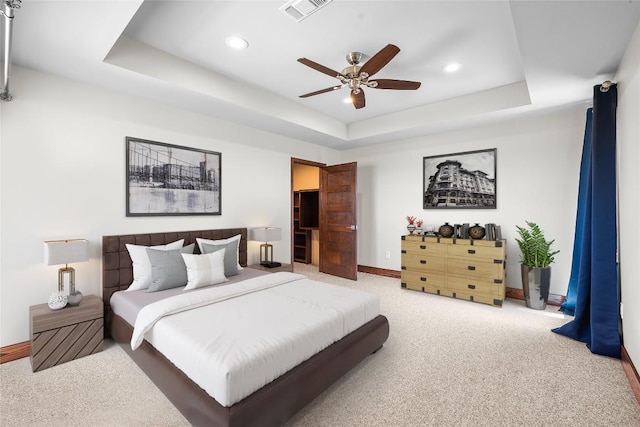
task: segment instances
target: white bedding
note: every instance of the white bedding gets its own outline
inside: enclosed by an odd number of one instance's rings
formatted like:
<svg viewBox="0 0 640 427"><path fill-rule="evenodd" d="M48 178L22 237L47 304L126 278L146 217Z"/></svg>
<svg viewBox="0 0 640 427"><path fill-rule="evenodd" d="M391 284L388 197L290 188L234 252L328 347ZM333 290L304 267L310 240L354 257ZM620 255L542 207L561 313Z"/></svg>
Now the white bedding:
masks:
<svg viewBox="0 0 640 427"><path fill-rule="evenodd" d="M144 338L223 406L231 406L374 318L379 314L379 296L370 293L310 280L299 274L280 272L257 277L229 286L202 289L156 302L143 308L137 317L131 344L134 349Z"/></svg>

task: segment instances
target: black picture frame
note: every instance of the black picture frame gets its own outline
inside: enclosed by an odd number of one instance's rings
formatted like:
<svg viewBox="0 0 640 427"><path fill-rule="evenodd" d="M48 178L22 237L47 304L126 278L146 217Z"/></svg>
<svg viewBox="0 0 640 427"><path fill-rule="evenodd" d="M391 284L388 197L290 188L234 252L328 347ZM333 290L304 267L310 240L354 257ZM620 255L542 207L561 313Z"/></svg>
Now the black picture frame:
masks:
<svg viewBox="0 0 640 427"><path fill-rule="evenodd" d="M446 155L428 156L423 157L423 209L496 209L497 203L497 148L447 154Z"/></svg>
<svg viewBox="0 0 640 427"><path fill-rule="evenodd" d="M210 215L221 215L221 153L131 137L126 137L126 217L145 216Z"/></svg>

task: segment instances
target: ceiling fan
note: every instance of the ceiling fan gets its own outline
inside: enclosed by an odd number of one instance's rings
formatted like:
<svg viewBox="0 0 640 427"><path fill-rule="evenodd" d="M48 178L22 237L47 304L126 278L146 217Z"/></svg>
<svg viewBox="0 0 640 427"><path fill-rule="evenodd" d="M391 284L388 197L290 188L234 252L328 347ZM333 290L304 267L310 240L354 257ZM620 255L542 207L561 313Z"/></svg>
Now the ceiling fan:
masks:
<svg viewBox="0 0 640 427"><path fill-rule="evenodd" d="M371 76L378 72L394 58L401 51L398 47L392 44L388 44L367 61L364 65L360 65L363 55L361 52L352 52L346 55L347 62L351 65L338 72L306 58L299 58L297 61L309 67L335 78L339 80L341 84L298 96L304 98L341 89L345 87L349 87L351 91L351 100L355 108L358 109L365 107L365 95L362 87L381 89L406 90L415 90L419 88L422 83L408 80L382 79L370 80Z"/></svg>

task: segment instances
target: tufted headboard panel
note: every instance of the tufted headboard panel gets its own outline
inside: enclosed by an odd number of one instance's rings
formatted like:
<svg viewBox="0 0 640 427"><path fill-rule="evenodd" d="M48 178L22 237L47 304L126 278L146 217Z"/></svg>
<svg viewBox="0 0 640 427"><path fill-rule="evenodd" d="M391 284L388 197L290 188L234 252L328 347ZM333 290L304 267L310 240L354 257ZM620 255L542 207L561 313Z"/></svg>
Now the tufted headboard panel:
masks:
<svg viewBox="0 0 640 427"><path fill-rule="evenodd" d="M133 279L133 273L132 262L125 245L130 244L149 246L166 244L184 238L184 245L195 243L197 237L214 240L228 238L241 234L239 250L239 262L242 267L247 266L247 228L233 228L231 229L218 229L154 233L103 236L102 242L103 272L102 297L104 305L104 311L105 319L108 320L111 313L109 301L114 292L127 289ZM200 253L196 244L194 253Z"/></svg>

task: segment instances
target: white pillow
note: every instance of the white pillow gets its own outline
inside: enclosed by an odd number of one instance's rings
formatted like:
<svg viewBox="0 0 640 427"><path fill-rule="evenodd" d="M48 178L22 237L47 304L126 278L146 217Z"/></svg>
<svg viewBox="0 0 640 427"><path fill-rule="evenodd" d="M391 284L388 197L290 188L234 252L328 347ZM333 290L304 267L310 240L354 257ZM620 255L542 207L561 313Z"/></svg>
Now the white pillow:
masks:
<svg viewBox="0 0 640 427"><path fill-rule="evenodd" d="M228 280L224 274L224 257L225 249L211 253L202 255L186 254L181 254L184 260L187 270L187 284L183 290L188 290L216 284L222 283Z"/></svg>
<svg viewBox="0 0 640 427"><path fill-rule="evenodd" d="M201 254L204 254L205 252L202 245L203 243L207 244L218 245L225 244L238 239L237 252L236 250L237 267L239 271L243 269L239 262L239 246L241 238L240 234L237 235L226 239L213 240L200 238L196 238L197 243Z"/></svg>
<svg viewBox="0 0 640 427"><path fill-rule="evenodd" d="M152 284L151 269L151 263L145 249L150 248L162 250L167 250L180 249L183 247L184 239L179 240L165 245L149 246L150 247L130 244L125 245L128 251L133 264L133 281L127 290L128 291L147 289Z"/></svg>

